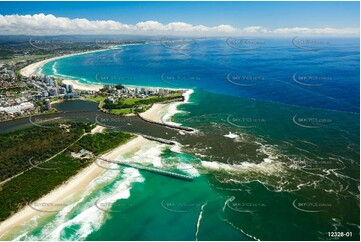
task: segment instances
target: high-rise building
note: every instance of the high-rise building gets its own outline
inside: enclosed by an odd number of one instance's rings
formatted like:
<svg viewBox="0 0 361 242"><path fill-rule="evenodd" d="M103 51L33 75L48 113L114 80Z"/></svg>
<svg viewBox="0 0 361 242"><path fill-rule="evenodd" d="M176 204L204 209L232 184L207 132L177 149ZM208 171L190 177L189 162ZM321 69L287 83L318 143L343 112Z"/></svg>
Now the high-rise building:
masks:
<svg viewBox="0 0 361 242"><path fill-rule="evenodd" d="M51 108L50 100L49 99L45 99L45 108L46 110L50 110Z"/></svg>
<svg viewBox="0 0 361 242"><path fill-rule="evenodd" d="M50 91L49 92L50 96L57 96L57 89L56 88L52 88L48 90Z"/></svg>
<svg viewBox="0 0 361 242"><path fill-rule="evenodd" d="M42 90L42 96L44 97L48 97L49 95L47 91L46 90Z"/></svg>
<svg viewBox="0 0 361 242"><path fill-rule="evenodd" d="M73 85L68 85L68 92L71 93L74 91Z"/></svg>
<svg viewBox="0 0 361 242"><path fill-rule="evenodd" d="M66 88L62 87L60 87L59 90L59 94L66 94Z"/></svg>

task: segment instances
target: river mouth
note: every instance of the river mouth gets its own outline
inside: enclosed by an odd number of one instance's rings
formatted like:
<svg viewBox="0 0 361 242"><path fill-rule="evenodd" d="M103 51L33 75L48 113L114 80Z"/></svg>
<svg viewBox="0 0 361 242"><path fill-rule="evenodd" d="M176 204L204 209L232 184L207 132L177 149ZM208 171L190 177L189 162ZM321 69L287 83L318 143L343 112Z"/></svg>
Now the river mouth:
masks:
<svg viewBox="0 0 361 242"><path fill-rule="evenodd" d="M179 112L173 116L172 121L194 128L197 132L185 132L146 122L135 116L118 116L99 112L96 103L80 100L69 100L54 105L61 113L22 119L1 123L0 133L9 132L34 125L45 126L48 121L61 122L65 121L88 122L101 125L111 130L116 130L160 138L176 142L177 144L167 147L163 144L156 144L131 157L138 161L164 159L161 163L175 169L182 169L186 172L191 172L190 163L200 175L193 183L194 189L176 181L152 175L142 171L140 173L147 181L138 183L134 187L134 196L130 196L129 204L134 206L125 209L131 212L127 216L135 219L124 220L124 217L113 215L114 219L88 237L93 240L104 239L114 240L119 239L174 239L170 233L165 237L158 237L157 232L136 236L133 232L141 228L136 226L132 232L112 236L109 231L114 231L119 227L126 227L130 222L135 223L142 220L144 214L152 222L154 230L160 225L164 228L170 224L175 225L180 214L192 214L192 218L181 220L194 227L182 227L188 233L176 239L193 240L197 221L202 210L203 219L218 227L220 222L225 222L230 229L222 227L221 233L229 235L228 239L254 239L305 240L328 239L327 231L340 230L358 233L359 193L359 131L359 116L354 113L312 108L232 97L215 93L204 92L197 90L191 97L190 104L178 106ZM205 200L197 195L204 190L217 193L221 198L211 196ZM212 234L212 228L199 233L199 239L208 238L207 233ZM178 168L178 160L189 161L186 165ZM165 222L157 221L159 214L166 216ZM306 96L293 96L301 100L308 100ZM103 207L107 211L118 211L116 206L113 210ZM162 194L158 198L154 200L154 194ZM169 231L176 233L176 229L170 227ZM122 214L124 206L118 206ZM163 213L175 213L169 217ZM217 238L225 239L219 233ZM78 229L77 225L69 229ZM125 175L122 169L119 174ZM280 234L280 230L288 232Z"/></svg>

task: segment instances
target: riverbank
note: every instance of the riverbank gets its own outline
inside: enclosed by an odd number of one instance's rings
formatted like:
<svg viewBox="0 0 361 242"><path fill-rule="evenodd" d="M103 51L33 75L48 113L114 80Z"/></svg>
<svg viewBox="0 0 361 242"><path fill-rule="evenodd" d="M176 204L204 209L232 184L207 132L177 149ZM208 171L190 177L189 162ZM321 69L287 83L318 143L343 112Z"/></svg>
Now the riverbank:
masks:
<svg viewBox="0 0 361 242"><path fill-rule="evenodd" d="M77 194L88 186L92 181L106 171L106 165L101 166L93 162L93 163L71 178L64 184L55 189L51 192L38 200L31 204L46 204L46 210L54 211L59 208L59 204L64 204L66 200ZM25 223L34 218L49 213L35 208L31 205L28 205L4 221L0 225L0 232L1 236L0 239L4 238ZM122 155L133 150L139 149L149 141L139 135L137 137L101 156L104 159L115 160ZM100 132L104 129L101 127L96 127L92 133L96 132Z"/></svg>

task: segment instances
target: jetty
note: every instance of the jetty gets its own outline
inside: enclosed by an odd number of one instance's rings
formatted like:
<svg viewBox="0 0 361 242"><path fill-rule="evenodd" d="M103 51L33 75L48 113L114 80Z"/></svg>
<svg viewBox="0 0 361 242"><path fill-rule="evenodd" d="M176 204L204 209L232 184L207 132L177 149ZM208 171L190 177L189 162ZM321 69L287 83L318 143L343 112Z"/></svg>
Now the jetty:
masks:
<svg viewBox="0 0 361 242"><path fill-rule="evenodd" d="M149 140L156 141L160 143L161 143L169 145L175 145L176 143L177 142L161 138L151 136L142 134L138 134L145 138Z"/></svg>
<svg viewBox="0 0 361 242"><path fill-rule="evenodd" d="M97 159L105 161L111 163L113 163L128 167L137 168L135 169L143 170L159 174L161 175L175 178L188 181L193 181L193 177L191 176L186 175L168 171L153 167L149 167L136 164L127 162L119 161L115 161L102 158L98 157Z"/></svg>
<svg viewBox="0 0 361 242"><path fill-rule="evenodd" d="M143 117L142 117L140 113L137 113L137 116L144 121L148 123L154 124L170 128L180 130L189 132L193 132L194 130L193 128L180 126L173 125L157 122L147 119Z"/></svg>

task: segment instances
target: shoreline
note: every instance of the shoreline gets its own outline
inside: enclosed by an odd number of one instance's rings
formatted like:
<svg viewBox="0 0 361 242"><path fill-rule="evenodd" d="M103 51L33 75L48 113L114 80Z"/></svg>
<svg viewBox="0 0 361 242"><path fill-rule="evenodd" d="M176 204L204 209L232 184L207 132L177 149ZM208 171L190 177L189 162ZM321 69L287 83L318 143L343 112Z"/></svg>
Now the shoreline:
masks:
<svg viewBox="0 0 361 242"><path fill-rule="evenodd" d="M111 48L96 50L82 52L62 55L39 61L26 66L19 71L21 75L26 77L30 77L34 75L43 75L39 71L44 65L51 61L74 56L105 51L116 50L116 47L125 46L129 45L120 45L118 46L114 46ZM72 79L68 79L61 76L51 75L56 78L61 79L62 83L69 85L73 85L74 89L78 90L89 91L99 91L103 86L108 84L108 83L97 84L83 83L78 80ZM179 90L193 90L188 88L179 88L159 87L147 86L127 85L122 85L128 88L152 88L156 89ZM136 44L129 44L132 45L138 45Z"/></svg>
<svg viewBox="0 0 361 242"><path fill-rule="evenodd" d="M170 120L172 116L178 113L182 112L177 109L178 106L184 104L189 103L190 96L194 93L194 89L187 89L187 91L186 91L182 94L184 98L184 101L164 104L165 103L155 103L151 108L144 112L139 114L144 119L162 124L172 125L177 126L181 126L181 124L175 123L171 121Z"/></svg>
<svg viewBox="0 0 361 242"><path fill-rule="evenodd" d="M106 83L100 84L95 84L81 83L81 82L77 80L68 79L64 79L63 78L62 83L70 85L73 85L74 89L78 90L89 91L99 91L105 85L115 85L113 84ZM165 87L145 86L129 85L121 84L125 87L130 88L142 88L157 89L176 90L183 90L188 91L186 90L191 90L193 89L185 88L173 88Z"/></svg>
<svg viewBox="0 0 361 242"><path fill-rule="evenodd" d="M93 180L105 172L106 168L101 167L94 161L88 166L79 171L79 172L64 183L55 188L50 192L33 203L38 204L44 203L47 204L52 204L55 209L59 204L64 202L71 197L87 187ZM46 216L54 213L52 213L41 211L33 208L29 205L26 206L0 223L0 240L7 235L10 235L12 230L17 229L30 220L42 215ZM121 155L140 147L149 141L141 136L137 135L134 138L101 156L104 159L114 160ZM94 129L92 133L101 132L104 128L100 126Z"/></svg>
<svg viewBox="0 0 361 242"><path fill-rule="evenodd" d="M105 172L106 169L99 166L94 162L81 170L75 175L62 184L55 188L50 192L39 199L34 203L41 203L54 204L54 207L68 199L86 187L95 179ZM42 215L43 212L37 210L28 205L16 212L8 218L0 223L0 240L4 237L20 227L28 221ZM163 104L154 104L150 109L146 111L148 116L151 120L157 120L162 122L163 117L166 115L172 116L176 113L169 113L171 108L173 109L182 104L187 103L194 90L190 89L183 93L184 101L180 102ZM101 156L103 158L111 160L116 160L121 155L131 151L131 150L138 149L148 142L152 142L137 134L134 138L121 145ZM92 134L103 131L105 127L98 125L91 132ZM160 109L164 111L160 112L159 113ZM46 213L44 217L47 217Z"/></svg>
<svg viewBox="0 0 361 242"><path fill-rule="evenodd" d="M51 61L57 60L63 58L71 57L73 56L86 54L91 53L100 52L105 51L112 50L112 48L110 48L106 49L94 50L82 52L77 53L67 54L61 56L57 56L47 59L36 62L24 67L19 71L22 76L29 77L35 75L39 75L39 69L40 69L46 64Z"/></svg>
<svg viewBox="0 0 361 242"><path fill-rule="evenodd" d="M88 166L79 171L78 173L54 189L37 200L35 203L41 203L52 204L52 206L56 208L57 204L65 201L72 196L86 188L91 182L105 172L106 168L102 168L94 162ZM44 217L48 216L50 212L46 212L34 209L29 205L27 205L20 210L16 212L0 223L0 240L6 236L10 235L28 221L39 216ZM145 112L144 111L146 118L152 121L162 123L165 116L171 118L174 114L178 113L177 107L182 104L188 103L190 96L194 91L191 89L177 89L165 88L163 89L178 90L186 90L182 95L184 96L184 101L164 104L159 103L153 104L151 108ZM101 156L103 158L111 160L114 160L121 155L141 147L148 142L152 142L137 134L134 138L121 145ZM49 62L54 60L71 56L95 52L111 50L112 49L101 49L103 50L89 51L80 53L76 53L52 58L37 62L29 65L20 70L20 74L26 76L31 76L44 65ZM62 80L67 84L73 84L75 89L86 90L91 90L100 89L99 85L89 85L80 83L75 80ZM99 125L91 131L93 133L102 132L105 128ZM53 104L63 101L61 100L57 100L52 103ZM150 88L157 88L155 87L147 87Z"/></svg>

